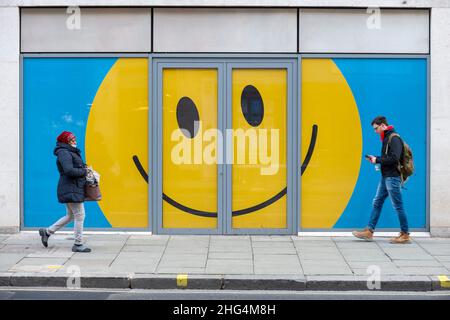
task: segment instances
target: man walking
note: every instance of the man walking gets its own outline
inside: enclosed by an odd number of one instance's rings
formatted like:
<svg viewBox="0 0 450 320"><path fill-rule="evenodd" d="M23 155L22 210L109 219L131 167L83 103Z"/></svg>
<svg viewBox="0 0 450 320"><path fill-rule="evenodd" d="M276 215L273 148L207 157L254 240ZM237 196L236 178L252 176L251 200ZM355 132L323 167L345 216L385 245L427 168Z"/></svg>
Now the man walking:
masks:
<svg viewBox="0 0 450 320"><path fill-rule="evenodd" d="M398 135L390 136L395 133L394 127L389 125L385 116L378 116L371 123L373 128L380 136L382 143L382 147L381 156L376 157L372 155L365 156L367 160L376 165L381 163L381 172L382 176L377 189L376 195L373 201L373 207L369 223L363 231L353 231L353 235L358 238L368 240L372 240L374 231L378 222L384 202L389 195L393 206L399 217L401 233L398 236L390 240L391 243L408 243L411 239L409 235L409 231L407 219L403 204L401 190L402 182L400 173L398 169L398 165L403 156L404 151L403 142Z"/></svg>

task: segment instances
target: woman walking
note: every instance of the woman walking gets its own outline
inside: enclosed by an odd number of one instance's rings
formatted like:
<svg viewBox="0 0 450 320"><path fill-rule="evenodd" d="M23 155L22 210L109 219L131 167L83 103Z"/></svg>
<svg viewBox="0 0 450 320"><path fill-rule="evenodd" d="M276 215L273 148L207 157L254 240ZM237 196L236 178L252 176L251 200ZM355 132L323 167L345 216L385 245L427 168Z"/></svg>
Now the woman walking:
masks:
<svg viewBox="0 0 450 320"><path fill-rule="evenodd" d="M75 134L64 130L57 138L56 148L54 150L54 155L57 156L57 166L60 176L57 190L58 202L66 204L66 215L60 219L47 229L40 229L39 232L43 245L47 248L49 237L55 233L55 232L74 220L74 226L75 242L72 248L72 252L90 252L91 250L82 244L82 237L85 214L84 206L85 192L85 187L87 171L86 166L83 162L81 156L81 152L77 147Z"/></svg>

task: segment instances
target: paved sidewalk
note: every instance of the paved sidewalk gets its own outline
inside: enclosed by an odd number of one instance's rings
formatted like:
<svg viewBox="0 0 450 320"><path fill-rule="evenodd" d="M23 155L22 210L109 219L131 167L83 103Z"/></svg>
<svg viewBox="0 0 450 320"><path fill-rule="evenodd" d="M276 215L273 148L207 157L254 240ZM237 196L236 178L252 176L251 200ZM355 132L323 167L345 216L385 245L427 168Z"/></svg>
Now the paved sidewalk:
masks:
<svg viewBox="0 0 450 320"><path fill-rule="evenodd" d="M71 278L81 275L81 287L114 288L170 289L175 288L216 289L334 290L368 290L380 274L381 290L410 291L450 290L450 263L450 239L438 238L415 238L411 244L395 245L389 243L389 238L376 237L374 242L367 242L351 237L246 236L176 236L111 234L107 235L84 235L85 242L93 251L89 253L71 253L73 238L65 233L50 237L48 249L42 246L38 233L23 232L15 235L0 235L0 286L16 286L61 287L78 283Z"/></svg>

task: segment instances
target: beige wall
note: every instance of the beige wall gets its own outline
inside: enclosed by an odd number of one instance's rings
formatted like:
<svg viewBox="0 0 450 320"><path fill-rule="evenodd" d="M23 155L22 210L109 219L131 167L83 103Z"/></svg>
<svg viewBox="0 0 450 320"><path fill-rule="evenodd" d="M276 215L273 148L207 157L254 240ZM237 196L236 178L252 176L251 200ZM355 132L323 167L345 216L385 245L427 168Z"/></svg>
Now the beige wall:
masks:
<svg viewBox="0 0 450 320"><path fill-rule="evenodd" d="M431 231L434 236L443 235L450 236L450 168L449 164L450 158L450 8L432 8L431 29L431 124L430 133L431 137L430 190L430 203Z"/></svg>
<svg viewBox="0 0 450 320"><path fill-rule="evenodd" d="M0 163L0 232L18 232L20 221L19 190L19 167L20 163L19 156L19 47L19 9L16 7L0 7L0 116L0 148L1 152Z"/></svg>

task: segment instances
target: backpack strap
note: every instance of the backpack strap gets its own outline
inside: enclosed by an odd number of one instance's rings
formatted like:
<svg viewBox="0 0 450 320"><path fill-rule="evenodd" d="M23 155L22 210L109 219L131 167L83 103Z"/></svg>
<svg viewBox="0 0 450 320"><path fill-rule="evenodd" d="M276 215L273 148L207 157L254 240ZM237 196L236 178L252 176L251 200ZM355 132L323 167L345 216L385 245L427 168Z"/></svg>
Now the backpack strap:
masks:
<svg viewBox="0 0 450 320"><path fill-rule="evenodd" d="M389 146L393 137L396 136L400 138L401 139L400 135L396 133L392 133L389 137L386 149L386 154L387 156ZM401 169L401 161L399 158L397 168L398 172L399 170L401 181L401 185L405 184L404 183L403 174L402 176ZM403 140L401 140L401 141L403 145Z"/></svg>
<svg viewBox="0 0 450 320"><path fill-rule="evenodd" d="M385 154L387 155L388 153L388 149L390 144L393 137L396 136L400 138L401 139L400 135L396 133L393 133L389 136L387 145Z"/></svg>

